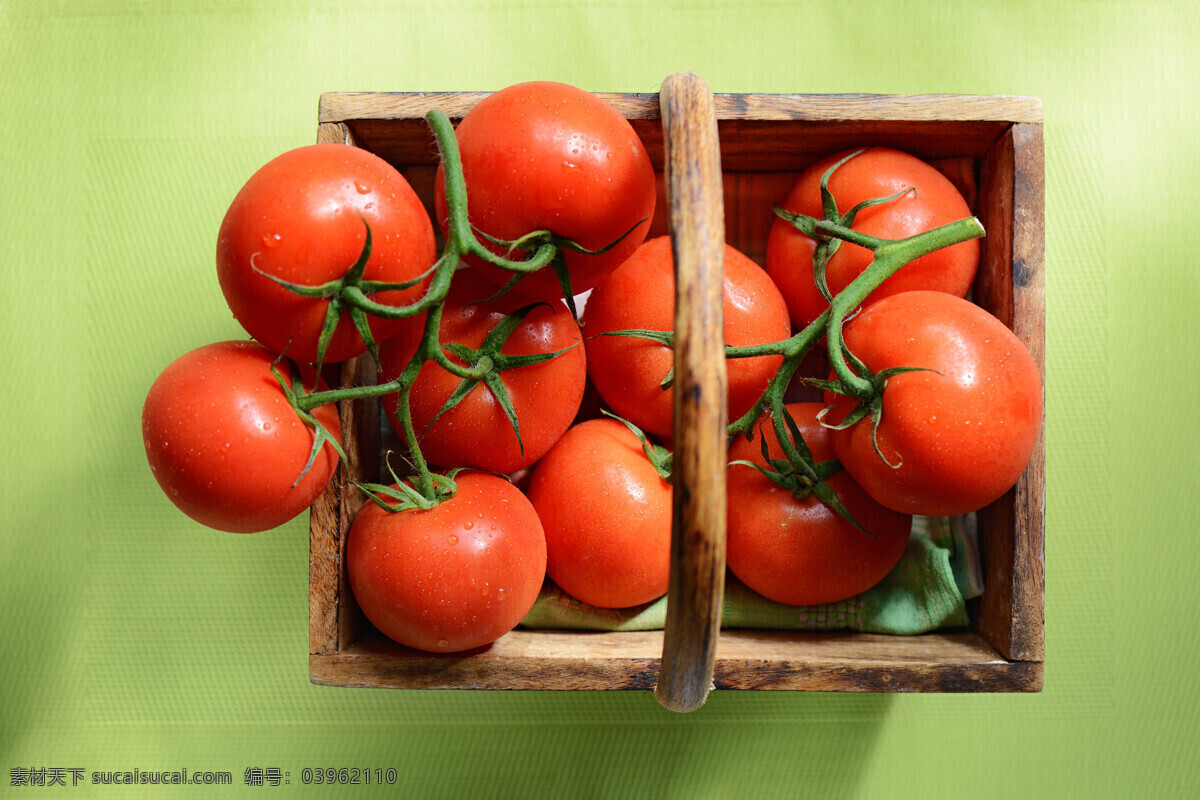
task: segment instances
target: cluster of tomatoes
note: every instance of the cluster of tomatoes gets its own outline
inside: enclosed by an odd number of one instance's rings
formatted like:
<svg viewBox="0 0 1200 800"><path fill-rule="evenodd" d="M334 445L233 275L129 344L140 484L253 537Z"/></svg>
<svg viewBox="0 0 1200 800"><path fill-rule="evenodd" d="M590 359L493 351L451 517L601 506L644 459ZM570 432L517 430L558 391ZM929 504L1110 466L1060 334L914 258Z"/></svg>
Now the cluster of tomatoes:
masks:
<svg viewBox="0 0 1200 800"><path fill-rule="evenodd" d="M346 566L356 600L378 630L404 645L438 653L484 646L515 627L533 605L546 577L584 603L618 609L650 602L667 592L671 514L673 265L669 238L646 238L657 198L654 168L630 123L602 100L572 86L541 82L512 86L480 101L452 131L442 116L429 118L442 150L431 217L399 171L363 149L333 144L298 148L270 161L243 186L222 223L216 252L219 282L234 315L253 339L203 346L172 363L153 384L142 412L148 463L168 497L196 521L220 530L250 532L274 528L313 505L343 456L336 402L376 396L406 447L403 479L360 487L370 495L348 533ZM1040 381L1032 358L1006 327L966 300L979 259L973 237L914 259L873 288L857 316L830 328L831 299L862 285L875 243L902 241L971 215L963 199L940 172L903 153L875 148L822 161L801 175L770 231L765 268L727 246L724 284L730 420L728 564L741 581L778 603L807 604L836 601L870 588L894 566L908 541L912 514L965 514L1001 496L1024 471L1040 424ZM782 396L799 360L825 333L843 368L823 382L825 403L785 403ZM330 388L319 378L323 366L366 354L379 366L374 386ZM580 413L592 388L606 414Z"/></svg>

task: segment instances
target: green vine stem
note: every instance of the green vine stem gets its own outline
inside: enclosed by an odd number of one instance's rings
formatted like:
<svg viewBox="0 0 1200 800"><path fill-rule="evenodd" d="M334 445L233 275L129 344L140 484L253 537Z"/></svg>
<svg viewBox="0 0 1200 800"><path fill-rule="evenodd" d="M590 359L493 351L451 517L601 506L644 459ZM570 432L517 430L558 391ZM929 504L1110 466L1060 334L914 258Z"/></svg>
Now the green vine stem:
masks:
<svg viewBox="0 0 1200 800"><path fill-rule="evenodd" d="M970 217L932 229L921 234L897 240L879 240L872 249L875 256L873 262L844 290L836 296L830 306L827 324L827 344L832 366L846 390L861 399L871 399L880 389L874 382L854 373L846 362L842 336L842 328L847 315L857 309L875 288L905 265L929 253L984 235L984 229L977 218Z"/></svg>
<svg viewBox="0 0 1200 800"><path fill-rule="evenodd" d="M471 254L512 272L527 272L546 267L557 257L558 245L543 240L528 259L517 261L494 254L479 241L468 220L466 188L454 129L444 112L435 108L426 117L442 157L448 215L448 230L443 250L432 268L432 278L425 294L414 303L404 306L389 306L370 299L360 286L343 289L339 295L343 301L368 314L386 318L409 318L425 312L422 337L412 357L396 379L382 383L344 387L296 395L294 404L300 415L309 415L312 409L324 404L375 398L396 394L397 400L396 415L409 456L416 491L425 501L435 503L448 496L447 477L433 475L423 455L412 419L410 402L411 390L425 362L432 361L462 380L482 380L496 365L485 356L478 363L464 366L453 361L444 352L439 337L443 306L454 274L465 255ZM365 247L369 247L369 233Z"/></svg>
<svg viewBox="0 0 1200 800"><path fill-rule="evenodd" d="M368 294L390 288L406 288L360 280L371 246L369 225L362 254L343 278L318 287L283 284L299 295L331 298L328 325L330 336L342 308L347 309L378 365L378 356L365 322L366 314L389 319L410 318L425 313L422 337L412 357L396 379L383 383L345 387L292 395L293 405L301 416L311 420L311 410L324 404L397 395L396 415L413 470L415 490L422 500L406 499L404 507L425 507L422 503L436 503L453 494L453 476L433 475L423 455L411 416L410 393L424 363L431 361L462 380L461 388L447 403L452 405L476 384L483 381L495 395L508 416L520 443L521 437L516 415L496 372L549 360L562 352L517 357L500 354L500 346L533 306L529 306L502 320L479 351L449 345L445 348L468 363L458 364L447 355L439 338L443 308L454 274L465 256L472 256L514 274L513 280L496 295L502 294L524 275L548 267L557 271L565 292L570 289L561 255L566 249L596 255L616 245L628 232L598 251L587 250L548 231L535 231L508 243L474 230L468 219L467 193L455 131L446 114L435 108L425 116L441 154L448 219L448 228L443 250L431 268L411 285L431 275L428 289L418 301L404 306L390 306L371 299ZM518 260L494 253L480 239L509 248L508 255L520 251L529 255ZM369 494L375 485L362 485Z"/></svg>
<svg viewBox="0 0 1200 800"><path fill-rule="evenodd" d="M835 222L805 218L819 234L865 246L875 253L874 261L834 298L829 308L811 323L788 339L777 342L743 347L727 346L728 359L780 354L785 360L761 397L749 411L728 427L730 437L738 435L752 436L754 424L768 408L781 406L784 394L803 358L822 337L826 335L831 361L839 379L860 397L872 397L878 390L873 382L854 374L843 353L841 330L845 320L874 290L906 264L933 251L985 235L978 218L970 217L901 240L885 240L867 236Z"/></svg>

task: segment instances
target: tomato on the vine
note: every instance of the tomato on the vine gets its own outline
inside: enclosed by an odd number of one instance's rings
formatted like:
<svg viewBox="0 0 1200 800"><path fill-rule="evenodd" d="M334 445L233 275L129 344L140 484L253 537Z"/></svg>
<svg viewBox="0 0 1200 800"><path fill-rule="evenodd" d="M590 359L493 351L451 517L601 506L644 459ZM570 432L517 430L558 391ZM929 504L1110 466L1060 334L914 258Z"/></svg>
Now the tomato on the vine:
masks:
<svg viewBox="0 0 1200 800"><path fill-rule="evenodd" d="M672 488L647 457L634 433L618 420L600 418L583 421L571 428L534 469L528 495L541 520L546 534L549 577L568 594L585 603L604 608L622 608L648 603L666 593L669 578L672 511Z"/></svg>
<svg viewBox="0 0 1200 800"><path fill-rule="evenodd" d="M521 440L492 388L484 382L477 383L456 405L442 413L443 407L463 381L435 362L425 362L410 393L411 416L423 453L433 463L449 468L467 466L508 474L533 464L557 441L572 423L581 405L587 375L586 358L579 327L562 299L539 303L512 293L489 300L497 289L471 270L460 270L455 276L442 311L439 340L450 361L464 365L463 359L446 348L455 344L478 350L492 331L506 316L533 304L532 308L499 349L506 356L528 356L564 352L544 362L509 368L495 373L508 395L518 423ZM383 381L398 378L414 354L422 336L424 317L416 319L379 347ZM396 430L403 430L397 417L395 395L383 399L385 411Z"/></svg>
<svg viewBox="0 0 1200 800"><path fill-rule="evenodd" d="M858 232L884 239L902 239L972 215L967 203L952 182L938 170L914 156L888 148L872 147L852 157L834 171L827 184L841 215L865 200L890 197L909 188L913 190L887 202L859 210L851 228ZM776 217L768 235L765 267L785 297L795 326L800 329L813 321L829 306L814 281L813 259L816 242L784 220ZM974 239L919 257L886 281L867 298L866 305L892 294L917 289L944 291L964 298L972 285L979 261L979 242ZM803 171L780 205L784 210L820 219L824 217L820 181L828 169L851 153L846 151L823 158ZM826 281L832 296L839 293L872 262L872 251L858 245L842 241L826 266Z"/></svg>
<svg viewBox="0 0 1200 800"><path fill-rule="evenodd" d="M662 437L672 437L674 391L660 386L671 371L674 353L667 345L645 338L605 335L613 331L632 330L672 331L674 326L675 282L670 238L663 236L648 241L591 292L583 313L583 330L588 350L588 373L598 392L616 413L646 431ZM761 267L727 244L724 259L724 333L726 345L743 346L782 341L791 333L784 299ZM782 362L782 356L762 356L727 360L729 417L736 419L751 409Z"/></svg>
<svg viewBox="0 0 1200 800"><path fill-rule="evenodd" d="M597 256L565 250L573 295L591 288L635 250L647 235L657 196L654 168L637 133L619 112L595 95L570 85L546 81L517 84L488 95L467 112L455 130L468 194L468 210L471 225L485 235L508 241L542 229L593 252L621 240L609 250ZM563 298L559 282L550 267L523 278L514 291L536 299ZM513 275L471 257L466 261L499 286L506 284ZM435 208L444 230L446 225L443 171L439 168L435 184Z"/></svg>
<svg viewBox="0 0 1200 800"><path fill-rule="evenodd" d="M543 584L546 565L545 540L537 514L521 491L503 478L486 473L466 471L456 475L457 494L429 510L386 511L371 501L362 507L349 530L346 546L346 568L353 595L369 621L385 635L404 646L435 653L464 651L489 644L513 629L531 608Z"/></svg>
<svg viewBox="0 0 1200 800"><path fill-rule="evenodd" d="M362 280L401 283L417 280L434 262L436 247L432 222L410 185L394 167L365 149L338 144L316 144L297 148L277 156L255 172L233 199L220 227L216 258L218 278L233 315L253 337L273 351L303 362L314 363L330 299L302 297L268 277L305 286L316 286L342 278L360 258L370 226L371 249ZM367 352L362 338L344 309L324 356L325 363L336 363ZM378 302L398 307L419 300L428 282L427 278L408 289L379 292L370 296ZM368 317L374 341L381 341L396 331L404 321Z"/></svg>
<svg viewBox="0 0 1200 800"><path fill-rule="evenodd" d="M844 470L835 474L826 481L855 520L868 532L860 530L811 493L799 499L794 492L778 485L751 466L731 463L727 469L727 563L733 574L753 590L776 602L792 605L814 605L841 601L870 589L887 575L903 555L911 532L912 516L886 509L866 494ZM823 406L818 403L795 403L786 405L816 463L833 460L833 448L827 431L816 419ZM766 468L757 436L753 443L739 436L730 447L729 459L749 461ZM760 428L772 459L784 458L773 426L767 421Z"/></svg>
<svg viewBox="0 0 1200 800"><path fill-rule="evenodd" d="M315 432L292 408L271 368L276 356L255 342L233 341L206 345L176 359L155 380L145 401L142 418L143 439L149 465L166 496L189 517L209 527L229 532L250 533L278 527L309 508L326 486L338 466L338 454L325 442L301 480L301 475L311 455ZM331 436L340 438L341 432L336 406L323 405L310 412ZM312 389L315 377L311 368L299 368L304 386ZM291 386L290 364L283 360L277 368Z"/></svg>
<svg viewBox="0 0 1200 800"><path fill-rule="evenodd" d="M939 292L905 292L874 303L847 324L844 330L846 345L873 374L899 366L922 368L889 377L881 395L882 412L875 437L870 416L832 435L838 459L872 497L890 508L921 515L952 515L974 511L999 498L1016 483L1029 462L1039 434L1042 415L1041 379L1034 358L1024 344L999 320L969 301ZM842 394L826 393L826 401L835 407L826 417L829 424L840 424L855 402Z"/></svg>

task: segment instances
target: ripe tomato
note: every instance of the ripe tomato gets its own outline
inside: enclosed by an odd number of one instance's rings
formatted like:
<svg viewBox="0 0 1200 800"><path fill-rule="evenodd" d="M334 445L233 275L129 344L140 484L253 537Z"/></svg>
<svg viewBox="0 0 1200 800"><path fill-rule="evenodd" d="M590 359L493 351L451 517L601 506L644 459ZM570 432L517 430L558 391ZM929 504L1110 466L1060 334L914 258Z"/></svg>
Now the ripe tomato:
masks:
<svg viewBox="0 0 1200 800"><path fill-rule="evenodd" d="M861 209L851 227L857 231L884 239L902 239L972 215L962 195L942 173L917 158L895 150L875 146L853 157L835 171L827 184L842 214L866 199L888 197L909 187L917 190L884 204ZM814 283L813 256L816 243L785 220L775 219L768 235L765 268L784 294L796 329L809 325L829 306ZM965 297L974 279L979 259L979 242L973 239L935 252L907 264L869 296L863 306L894 293L916 289L938 290ZM781 205L787 211L823 218L820 179L830 167L849 153L843 151L820 160L801 173ZM868 249L843 241L825 268L828 288L835 296L871 263L873 256Z"/></svg>
<svg viewBox="0 0 1200 800"><path fill-rule="evenodd" d="M573 86L551 82L531 82L511 86L486 97L467 112L455 130L467 189L469 220L478 231L503 240L512 240L543 229L592 251L603 248L633 229L618 245L601 255L564 252L574 295L593 287L605 274L626 259L645 238L657 202L654 168L637 134L623 116L597 96ZM522 280L515 291L536 299L558 299L564 295L552 270L546 268ZM472 258L467 262L499 286L506 284L513 275ZM435 209L444 231L446 223L443 170L439 168L435 184Z"/></svg>
<svg viewBox="0 0 1200 800"><path fill-rule="evenodd" d="M912 516L887 509L870 498L843 470L826 481L853 516L872 536L859 530L812 494L798 500L790 490L780 487L751 466L731 463L727 469L728 512L727 563L733 573L747 586L770 600L791 605L813 605L837 602L862 593L882 580L900 559L907 545L912 525ZM815 418L823 406L818 403L799 403L786 405L817 463L833 459L833 450L828 433ZM758 439L750 443L739 436L730 447L729 460L743 460L766 466ZM784 458L774 431L770 423L760 426L772 459Z"/></svg>
<svg viewBox="0 0 1200 800"><path fill-rule="evenodd" d="M514 628L531 608L545 579L546 545L539 519L524 495L507 480L484 472L462 472L456 478L457 494L430 510L385 511L370 501L362 507L349 530L346 548L346 567L352 590L366 617L385 635L402 645L430 652L455 652L487 645Z"/></svg>
<svg viewBox="0 0 1200 800"><path fill-rule="evenodd" d="M311 506L328 483L338 464L338 454L326 443L303 479L296 483L311 453L315 432L293 411L270 367L276 356L255 342L237 341L206 345L183 356L168 366L152 384L143 408L142 426L145 449L150 468L169 499L192 519L218 530L242 533L256 532L278 527ZM341 434L336 406L326 405L313 410L313 415L334 438ZM311 388L314 376L311 369L301 368L304 385ZM288 362L281 362L278 369L291 383Z"/></svg>
<svg viewBox="0 0 1200 800"><path fill-rule="evenodd" d="M673 391L659 385L672 369L673 350L649 339L602 335L606 332L635 329L669 331L674 327L675 282L670 238L659 237L647 242L589 295L583 314L583 330L588 350L588 373L601 397L618 414L644 430L662 437L672 437ZM724 306L725 343L740 346L785 340L790 334L787 308L779 292L762 269L728 244L725 249ZM729 417L734 420L747 412L756 402L783 361L781 356L754 357L727 361Z"/></svg>
<svg viewBox="0 0 1200 800"><path fill-rule="evenodd" d="M648 603L666 593L669 579L672 512L672 489L647 458L638 439L624 424L614 419L600 418L585 421L571 428L534 469L528 495L545 528L549 577L564 591L587 604L609 608L622 608Z"/></svg>
<svg viewBox="0 0 1200 800"><path fill-rule="evenodd" d="M545 362L499 371L519 423L521 442L491 388L480 382L463 399L429 426L463 380L435 363L426 361L409 395L412 418L426 459L446 467L470 466L506 474L527 467L540 458L569 427L581 406L587 373L585 352L579 327L561 299L537 305L507 339L500 352L515 356L550 353L572 348ZM512 293L484 303L496 288L471 270L460 270L455 276L443 310L439 338L443 347L454 342L477 350L494 327L509 314L532 302ZM380 346L380 359L385 381L398 378L417 348L422 332L423 317L402 329L400 333ZM384 407L393 425L399 430L394 400L384 399ZM452 361L462 364L462 359L447 352Z"/></svg>
<svg viewBox="0 0 1200 800"><path fill-rule="evenodd" d="M1009 329L983 309L963 299L939 292L907 292L878 301L850 322L844 330L846 344L874 374L891 367L914 366L928 369L895 375L888 380L882 394L882 418L878 428L878 447L891 466L874 451L870 418L832 434L838 459L871 496L890 508L922 515L954 515L976 510L1001 497L1017 481L1029 461L1039 433L1042 414L1041 378L1031 353ZM825 400L836 407L828 416L829 423L840 423L854 401L828 392Z"/></svg>
<svg viewBox="0 0 1200 800"><path fill-rule="evenodd" d="M291 283L316 286L342 277L355 264L364 247L367 223L371 228L372 248L363 279L399 283L413 280L432 265L436 251L432 221L404 177L381 158L359 148L336 144L317 144L285 152L259 169L236 195L220 227L216 260L219 281L231 310L249 334L275 352L301 362L315 362L329 299L302 298L254 269ZM366 352L362 339L344 311L323 359L335 363ZM378 293L373 299L392 306L410 303L421 297L427 281L410 289ZM390 336L404 321L369 317L373 337L377 342Z"/></svg>

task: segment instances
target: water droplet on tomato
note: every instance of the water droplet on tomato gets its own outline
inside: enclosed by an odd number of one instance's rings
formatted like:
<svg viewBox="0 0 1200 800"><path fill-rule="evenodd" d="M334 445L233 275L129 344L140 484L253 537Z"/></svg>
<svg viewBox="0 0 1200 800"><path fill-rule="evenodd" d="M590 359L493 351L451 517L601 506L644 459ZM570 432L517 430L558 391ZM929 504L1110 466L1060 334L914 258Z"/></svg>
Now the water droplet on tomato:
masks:
<svg viewBox="0 0 1200 800"><path fill-rule="evenodd" d="M450 534L448 537L448 541L450 545L456 545L458 541L457 535Z"/></svg>
<svg viewBox="0 0 1200 800"><path fill-rule="evenodd" d="M366 194L371 191L371 187L363 182L359 181L355 181L355 187L359 194Z"/></svg>
<svg viewBox="0 0 1200 800"><path fill-rule="evenodd" d="M448 646L448 640L442 639L437 640L437 646L440 648L444 648Z"/></svg>
<svg viewBox="0 0 1200 800"><path fill-rule="evenodd" d="M262 239L264 246L271 248L279 244L281 240L281 234L277 233L272 234L264 234Z"/></svg>
<svg viewBox="0 0 1200 800"><path fill-rule="evenodd" d="M474 527L474 523L470 521L466 521L463 526L465 530L470 530Z"/></svg>

